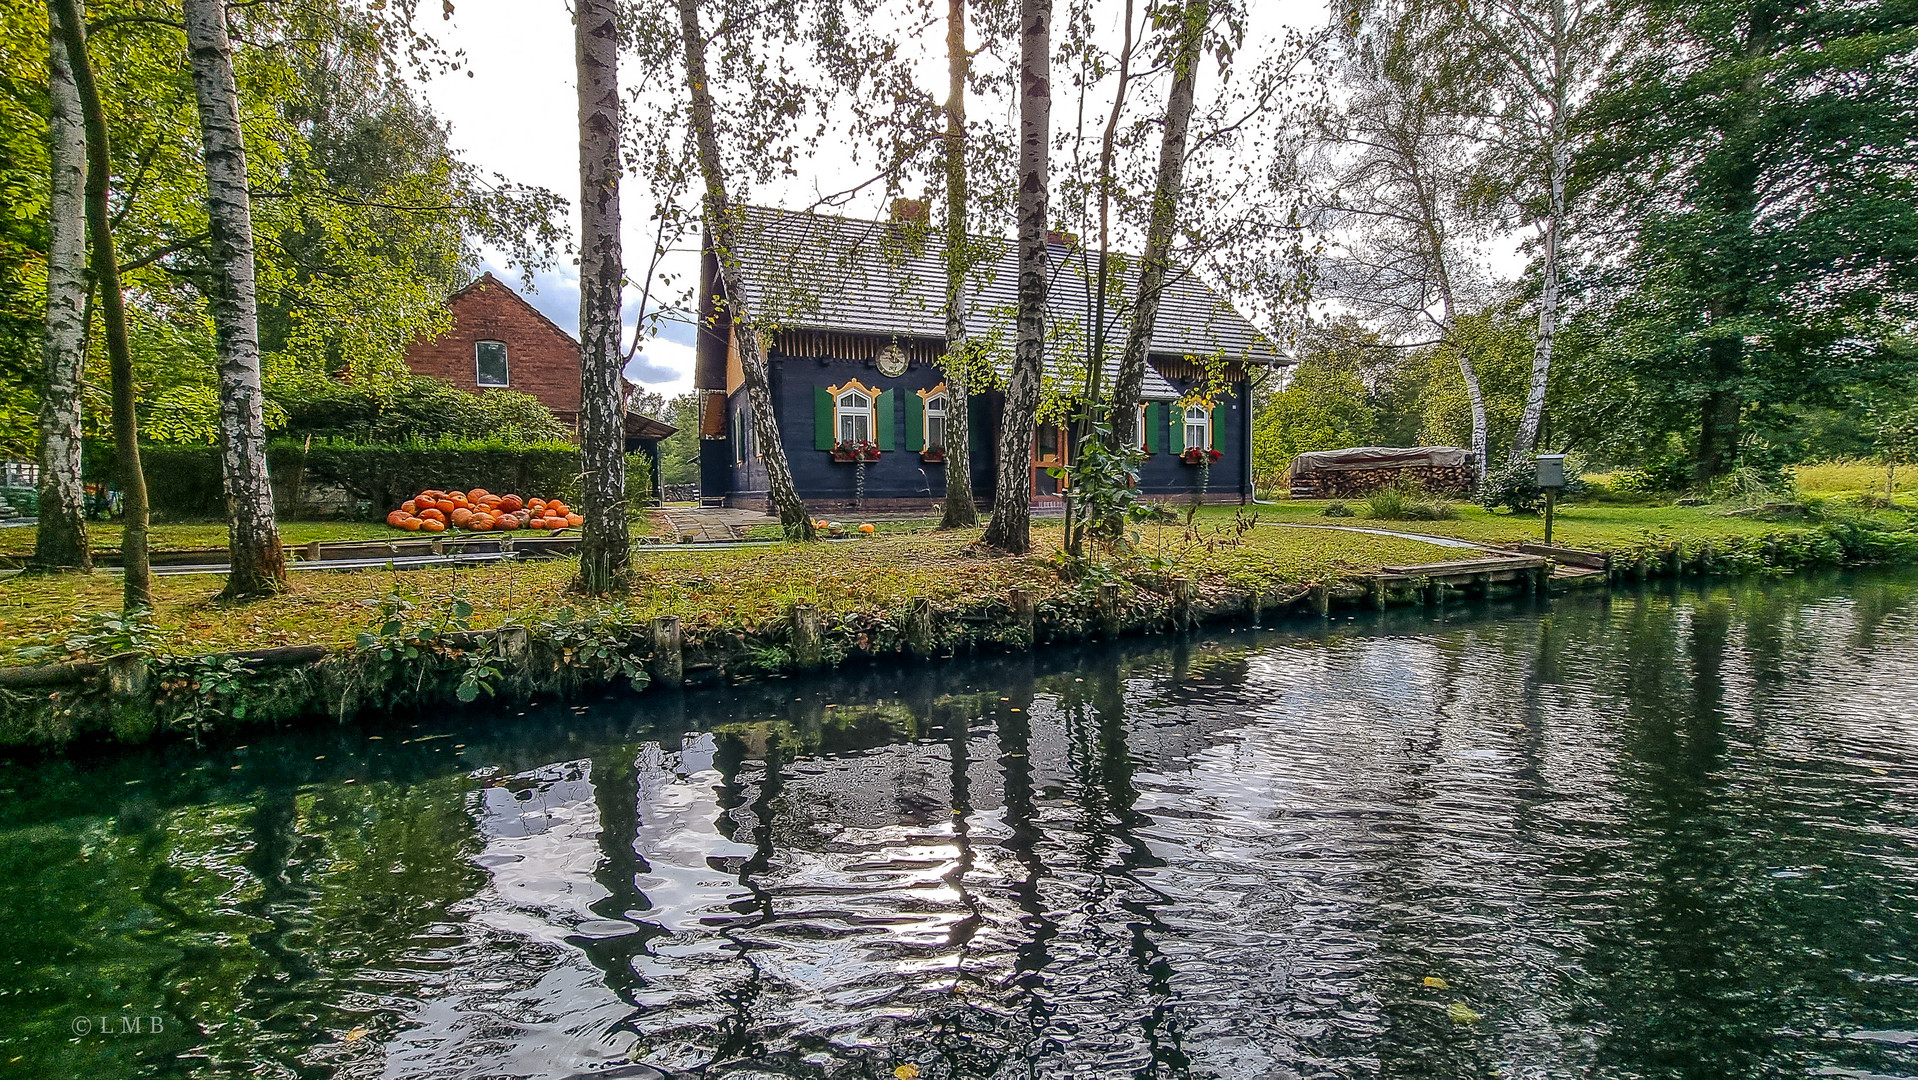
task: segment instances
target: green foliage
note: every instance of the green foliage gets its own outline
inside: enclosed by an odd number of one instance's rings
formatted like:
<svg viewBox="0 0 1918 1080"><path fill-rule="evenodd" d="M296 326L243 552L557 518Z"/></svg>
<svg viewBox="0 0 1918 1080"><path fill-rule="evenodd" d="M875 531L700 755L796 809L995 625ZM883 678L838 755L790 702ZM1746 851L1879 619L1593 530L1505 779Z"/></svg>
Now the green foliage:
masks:
<svg viewBox="0 0 1918 1080"><path fill-rule="evenodd" d="M1457 518L1456 509L1447 501L1429 496L1418 483L1408 480L1403 480L1374 492L1367 497L1363 505L1363 517L1381 520L1439 521Z"/></svg>
<svg viewBox="0 0 1918 1080"><path fill-rule="evenodd" d="M1545 503L1545 491L1536 485L1537 473L1536 463L1528 459L1506 461L1489 469L1476 494L1476 501L1488 510L1504 509L1516 513L1534 514L1543 510ZM1583 476L1584 470L1578 461L1567 460L1565 470L1565 484L1559 491L1559 502L1572 502L1586 494L1589 487Z"/></svg>
<svg viewBox="0 0 1918 1080"><path fill-rule="evenodd" d="M1908 374L1915 359L1905 337L1918 284L1918 215L1909 164L1918 137L1910 118L1918 107L1918 81L1910 77L1918 46L1906 10L1897 5L1849 5L1818 0L1800 6L1681 0L1648 6L1605 91L1593 100L1583 125L1594 137L1580 167L1593 189L1584 200L1603 216L1592 227L1628 242L1598 280L1601 336L1652 434L1679 433L1702 481L1744 465L1750 446L1798 447L1793 414L1807 407L1836 406L1860 388L1891 384Z"/></svg>
<svg viewBox="0 0 1918 1080"><path fill-rule="evenodd" d="M651 457L643 451L635 451L627 454L625 467L626 483L625 495L628 512L632 513L656 503Z"/></svg>
<svg viewBox="0 0 1918 1080"><path fill-rule="evenodd" d="M79 662L103 660L113 655L146 651L158 632L158 628L151 620L151 613L143 608L129 611L101 611L72 616L70 630L41 635L10 651L10 663L37 664L67 661Z"/></svg>
<svg viewBox="0 0 1918 1080"><path fill-rule="evenodd" d="M310 371L287 373L268 382L267 397L285 413L284 430L288 436L339 438L366 443L396 443L424 439L493 439L533 442L564 441L569 431L538 400L522 392L500 389L474 394L432 377L410 374L392 378L339 379Z"/></svg>
<svg viewBox="0 0 1918 1080"><path fill-rule="evenodd" d="M627 615L624 608L616 607L580 616L572 607L563 607L556 612L554 621L539 626L541 635L553 651L556 672L575 681L624 680L635 690L644 690L651 681L645 665L649 650L636 636L636 620Z"/></svg>
<svg viewBox="0 0 1918 1080"><path fill-rule="evenodd" d="M1334 501L1327 504L1321 512L1322 516L1330 518L1350 518L1355 516L1354 511L1345 503L1341 501Z"/></svg>
<svg viewBox="0 0 1918 1080"><path fill-rule="evenodd" d="M1535 345L1535 322L1512 306L1459 315L1443 346L1421 351L1412 363L1424 387L1418 399L1421 444L1471 447L1472 422L1469 402L1459 362L1459 353L1468 354L1474 364L1485 406L1490 460L1496 462L1506 456L1517 428L1527 392Z"/></svg>
<svg viewBox="0 0 1918 1080"><path fill-rule="evenodd" d="M1259 402L1254 416L1253 451L1255 481L1263 489L1277 488L1290 461L1300 453L1371 444L1379 416L1362 374L1367 369L1366 348L1378 345L1378 337L1349 323L1339 323L1307 338L1285 389L1268 395Z"/></svg>
<svg viewBox="0 0 1918 1080"><path fill-rule="evenodd" d="M661 482L669 485L695 483L699 480L699 399L697 393L687 393L673 399L666 405L661 418L676 427L676 432L659 443Z"/></svg>
<svg viewBox="0 0 1918 1080"><path fill-rule="evenodd" d="M201 745L203 735L222 719L244 722L249 712L249 685L251 672L244 660L231 656L206 655L193 657L162 657L157 660L158 703L169 725L187 731L195 746Z"/></svg>
<svg viewBox="0 0 1918 1080"><path fill-rule="evenodd" d="M580 466L577 446L562 442L520 443L494 439L448 439L385 445L326 440L311 443L278 441L268 445L268 462L277 498L285 499L304 486L336 483L367 505L370 516L377 519L426 487L462 490L476 488L570 500L576 499ZM219 517L225 510L217 448L210 447L148 446L142 452L154 515L179 520Z"/></svg>

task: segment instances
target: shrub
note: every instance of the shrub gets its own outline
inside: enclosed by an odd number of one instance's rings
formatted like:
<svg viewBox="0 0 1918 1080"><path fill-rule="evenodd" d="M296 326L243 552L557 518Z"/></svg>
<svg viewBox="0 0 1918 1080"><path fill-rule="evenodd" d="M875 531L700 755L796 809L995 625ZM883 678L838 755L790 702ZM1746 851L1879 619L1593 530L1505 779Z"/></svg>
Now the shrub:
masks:
<svg viewBox="0 0 1918 1080"><path fill-rule="evenodd" d="M1365 517L1382 520L1448 520L1456 517L1456 511L1449 502L1429 496L1416 481L1402 480L1368 496L1364 503Z"/></svg>
<svg viewBox="0 0 1918 1080"><path fill-rule="evenodd" d="M577 496L580 462L577 447L569 443L450 439L387 445L315 440L311 443L278 440L268 445L269 467L277 501L284 508L297 507L304 489L315 484L337 484L367 506L368 517L378 517L426 487L467 489L477 487L573 501ZM153 514L164 519L220 518L225 512L218 453L214 447L142 447L142 458Z"/></svg>
<svg viewBox="0 0 1918 1080"><path fill-rule="evenodd" d="M656 504L653 475L650 457L644 451L634 451L626 455L626 499L629 513Z"/></svg>
<svg viewBox="0 0 1918 1080"><path fill-rule="evenodd" d="M1355 516L1354 512L1348 505L1341 501L1335 501L1328 504L1322 511L1322 516L1332 518L1349 518Z"/></svg>
<svg viewBox="0 0 1918 1080"><path fill-rule="evenodd" d="M1511 460L1490 470L1478 490L1476 501L1488 510L1507 509L1514 513L1535 514L1544 509L1545 491L1536 485L1536 464L1528 459ZM1565 486L1558 491L1559 502L1569 501L1584 495L1588 489L1583 477L1582 463L1569 458L1565 463Z"/></svg>
<svg viewBox="0 0 1918 1080"><path fill-rule="evenodd" d="M268 397L285 412L285 435L336 438L371 444L399 444L420 439L464 438L535 442L563 440L570 432L538 400L526 394L504 389L472 394L438 378L411 374L392 379L346 382L313 372L276 379L268 389Z"/></svg>

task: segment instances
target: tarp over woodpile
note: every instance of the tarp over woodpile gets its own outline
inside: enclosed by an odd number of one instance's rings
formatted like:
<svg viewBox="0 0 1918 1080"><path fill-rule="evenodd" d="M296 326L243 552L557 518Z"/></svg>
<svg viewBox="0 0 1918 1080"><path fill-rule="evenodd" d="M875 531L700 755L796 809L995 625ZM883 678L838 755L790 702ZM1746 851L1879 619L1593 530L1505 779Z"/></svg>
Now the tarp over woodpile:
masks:
<svg viewBox="0 0 1918 1080"><path fill-rule="evenodd" d="M1465 494L1475 485L1476 473L1470 452L1456 447L1359 447L1339 450L1309 452L1298 455L1286 471L1292 498L1360 498L1387 487L1410 482L1433 494Z"/></svg>
<svg viewBox="0 0 1918 1080"><path fill-rule="evenodd" d="M1392 447L1359 447L1336 450L1305 452L1296 456L1288 470L1288 477L1298 477L1317 472L1335 472L1427 466L1450 468L1461 467L1470 462L1470 451L1455 447L1435 446L1406 448Z"/></svg>

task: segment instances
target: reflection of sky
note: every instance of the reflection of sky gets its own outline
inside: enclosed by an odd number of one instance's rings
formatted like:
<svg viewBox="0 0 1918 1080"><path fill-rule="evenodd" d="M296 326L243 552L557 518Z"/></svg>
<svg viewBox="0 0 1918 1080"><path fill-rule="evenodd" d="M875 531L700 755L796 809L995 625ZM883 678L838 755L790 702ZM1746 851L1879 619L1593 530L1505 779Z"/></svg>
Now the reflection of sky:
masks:
<svg viewBox="0 0 1918 1080"><path fill-rule="evenodd" d="M1241 659L1197 649L1175 661L1052 681L1038 695L984 698L964 724L970 815L956 815L949 735L786 762L770 789L763 762L747 761L725 789L710 735L631 749L635 819L608 832L633 836L644 865L633 881L633 958L576 932L607 921L604 843L589 762L564 762L494 781L475 801L492 885L464 909L487 947L512 956L490 997L474 989L428 1005L388 1062L391 1076L445 1054L498 1066L542 1060L580 1065L626 1057L672 1068L698 1069L725 1055L812 1047L819 1063L864 1070L926 1055L943 1034L962 1030L984 1076L1017 1062L1041 1075L1121 1075L1178 1057L1197 1075L1390 1074L1381 1053L1415 1054L1430 1075L1467 1075L1490 1063L1512 1078L1604 1071L1591 1015L1630 1024L1647 989L1718 976L1719 958L1640 945L1679 910L1713 915L1698 933L1773 933L1750 926L1831 897L1817 876L1840 864L1884 890L1874 916L1911 926L1909 838L1882 816L1847 819L1859 799L1910 799L1918 729L1903 687L1918 635L1908 613L1865 630L1844 605L1808 605L1783 621L1651 603L1532 622L1469 625L1421 635L1269 640ZM1738 945L1744 955L1805 949L1809 925ZM640 976L633 1010L604 987L611 956ZM1688 828L1716 838L1711 859L1686 862ZM1455 1001L1486 1014L1469 1029L1446 1018ZM487 1058L474 1049L505 1030L516 1047ZM1810 1053L1820 1037L1771 1034L1793 1053Z"/></svg>

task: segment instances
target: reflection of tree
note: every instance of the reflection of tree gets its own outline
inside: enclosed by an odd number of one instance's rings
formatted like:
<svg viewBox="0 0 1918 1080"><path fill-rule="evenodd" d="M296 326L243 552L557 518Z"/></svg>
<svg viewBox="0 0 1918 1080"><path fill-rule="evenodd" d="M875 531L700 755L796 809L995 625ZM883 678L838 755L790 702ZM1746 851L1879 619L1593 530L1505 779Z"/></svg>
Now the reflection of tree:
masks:
<svg viewBox="0 0 1918 1080"><path fill-rule="evenodd" d="M776 729L766 740L763 752L764 770L756 787L748 796L749 784L742 778L747 747L737 739L721 739L714 762L723 777L716 830L725 839L741 843L738 807L747 807L753 821L749 833L753 853L735 866L738 880L750 893L729 906L742 918L727 920L717 929L720 936L727 939L745 970L742 977L721 987L717 993L729 1011L719 1024L714 1046L715 1061L760 1056L767 1048L754 1023L753 1009L766 989L765 974L753 955L754 946L745 933L773 919L775 912L773 896L756 878L771 868L774 849L775 805L783 784L784 747ZM710 860L715 870L726 870L725 860Z"/></svg>
<svg viewBox="0 0 1918 1080"><path fill-rule="evenodd" d="M638 876L652 870L638 850L639 814L638 747L621 743L591 759L591 777L599 827L598 840L600 859L593 876L607 893L589 905L589 910L606 920L628 922L653 906L637 883ZM605 972L607 985L624 1002L636 1008L645 981L637 972L634 961L647 952L647 943L666 931L655 923L640 921L634 933L576 940L593 964ZM638 1036L636 1011L617 1026Z"/></svg>

